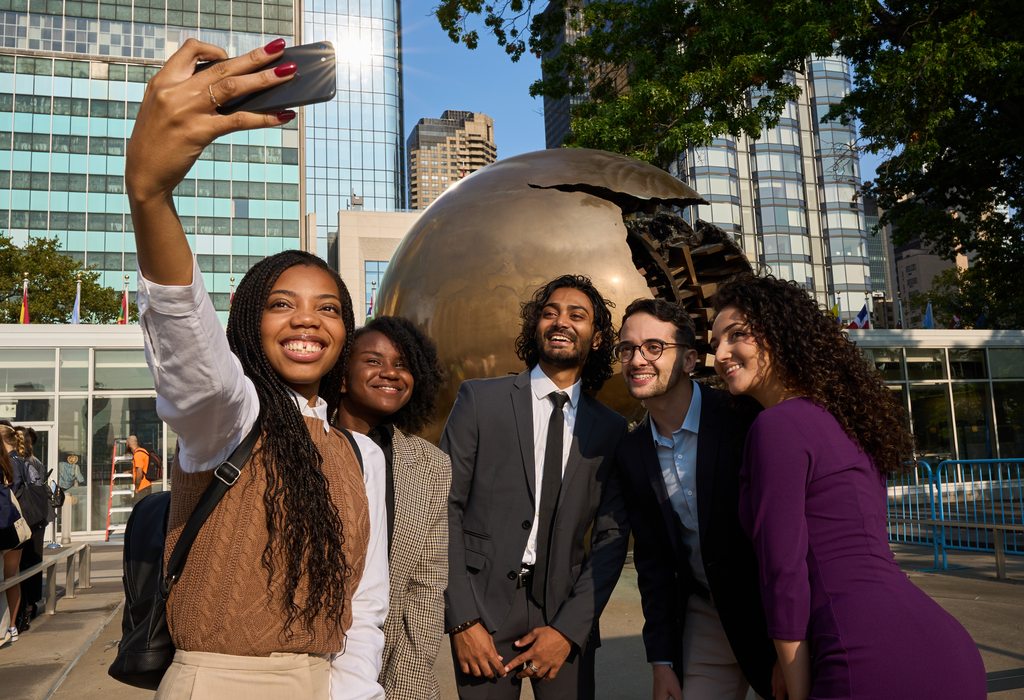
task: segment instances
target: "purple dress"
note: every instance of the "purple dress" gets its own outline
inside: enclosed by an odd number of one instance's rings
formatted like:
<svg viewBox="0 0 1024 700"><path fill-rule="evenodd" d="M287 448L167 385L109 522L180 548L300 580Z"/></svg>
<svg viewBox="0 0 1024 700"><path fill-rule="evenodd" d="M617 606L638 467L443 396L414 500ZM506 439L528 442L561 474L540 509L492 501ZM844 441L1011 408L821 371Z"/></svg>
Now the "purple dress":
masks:
<svg viewBox="0 0 1024 700"><path fill-rule="evenodd" d="M760 588L771 638L785 640L809 640L812 665L810 698L984 700L987 692L985 671L978 649L963 626L911 582L899 568L887 542L887 491L871 460L846 433L830 413L806 398L790 399L760 413L749 432L740 480L740 521L753 543L759 564Z"/></svg>

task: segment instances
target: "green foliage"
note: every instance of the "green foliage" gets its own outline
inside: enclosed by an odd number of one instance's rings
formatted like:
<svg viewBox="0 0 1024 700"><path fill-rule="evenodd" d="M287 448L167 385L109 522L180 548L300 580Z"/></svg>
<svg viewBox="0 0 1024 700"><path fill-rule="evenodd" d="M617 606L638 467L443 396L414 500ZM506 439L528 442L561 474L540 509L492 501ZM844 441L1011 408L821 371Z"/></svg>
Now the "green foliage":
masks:
<svg viewBox="0 0 1024 700"><path fill-rule="evenodd" d="M802 70L809 56L836 54L848 57L855 68L853 91L829 112L829 118L860 124L859 150L883 155L886 161L862 191L877 197L884 224L894 223L897 246L918 237L931 243L934 251L951 261L959 252L973 256L972 271L958 275L959 299L989 308L987 327L1017 327L1024 317L1008 281L1024 264L1024 17L1019 0L558 0L508 0L504 6L473 0L441 0L435 14L452 39L475 48L480 36L468 23L481 14L486 28L516 61L528 50L543 57L543 78L531 86L531 95L558 99L570 94L589 97L573 110L572 132L564 144L620 152L664 167L687 147L708 144L716 135L745 133L753 138L776 124L785 101L798 95L785 72ZM556 42L563 25L580 37L556 52ZM749 101L747 95L770 95Z"/></svg>
<svg viewBox="0 0 1024 700"><path fill-rule="evenodd" d="M974 257L971 269L943 277L944 291L933 293L933 310L938 303L972 321L988 309L985 328L1015 328L1024 317L1024 303L1011 281L1024 263L1024 220L1020 211L1024 185L1024 23L1016 0L905 1L870 4L871 11L861 14L839 41L839 52L850 57L856 66L854 91L830 114L845 121L859 120L865 149L888 156L873 182L865 182L864 191L875 196L883 213L880 224L894 223L896 245L918 237L931 242L933 250L951 261L959 252Z"/></svg>
<svg viewBox="0 0 1024 700"><path fill-rule="evenodd" d="M543 62L544 77L531 85L530 95L559 99L568 95L585 95L590 99L575 108L568 145L619 152L664 167L689 146L707 144L717 135L746 133L756 138L763 129L775 126L786 100L797 98L799 91L786 77L787 71L802 70L803 58L813 51L830 52L834 37L826 20L828 6L815 0L789 0L774 3L763 0L701 0L693 3L674 0L596 0L584 3L556 0L545 14L532 0L513 6L484 5L476 0L443 0L435 13L453 40L474 48L480 37L466 25L470 15L484 14L484 24L515 61L528 49L538 57L552 52L563 24L579 37ZM751 88L764 95L759 101L746 99Z"/></svg>
<svg viewBox="0 0 1024 700"><path fill-rule="evenodd" d="M3 295L0 299L0 323L18 323L21 309L24 271L29 273L29 307L31 323L70 323L76 294L76 275L81 271L82 291L80 314L82 323L115 323L121 308L122 291L102 286L97 282L101 274L91 269L83 270L82 265L61 251L56 239L32 238L23 250L14 245L9 237L0 234L0 289ZM130 304L129 317L137 319L138 312L134 304Z"/></svg>

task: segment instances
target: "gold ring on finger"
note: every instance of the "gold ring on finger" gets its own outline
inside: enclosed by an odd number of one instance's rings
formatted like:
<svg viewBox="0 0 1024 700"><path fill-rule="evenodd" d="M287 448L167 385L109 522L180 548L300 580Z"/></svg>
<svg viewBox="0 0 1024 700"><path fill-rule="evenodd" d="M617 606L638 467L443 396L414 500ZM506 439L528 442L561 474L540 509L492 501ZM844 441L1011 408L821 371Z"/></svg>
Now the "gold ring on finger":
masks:
<svg viewBox="0 0 1024 700"><path fill-rule="evenodd" d="M211 83L208 87L209 96L211 101L218 108L222 107L221 103L217 100L213 92L212 85Z"/></svg>

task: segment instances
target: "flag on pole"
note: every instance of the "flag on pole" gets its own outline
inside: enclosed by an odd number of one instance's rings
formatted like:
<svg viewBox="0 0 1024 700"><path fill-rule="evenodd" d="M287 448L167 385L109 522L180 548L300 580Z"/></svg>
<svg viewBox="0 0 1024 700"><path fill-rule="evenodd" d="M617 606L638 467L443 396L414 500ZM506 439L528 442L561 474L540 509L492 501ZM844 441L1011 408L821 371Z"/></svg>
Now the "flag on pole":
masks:
<svg viewBox="0 0 1024 700"><path fill-rule="evenodd" d="M869 328L869 314L866 303L857 315L850 323L848 328L855 329L865 329Z"/></svg>
<svg viewBox="0 0 1024 700"><path fill-rule="evenodd" d="M934 329L934 322L932 306L930 299L927 305L925 314L922 326L922 328L927 329Z"/></svg>
<svg viewBox="0 0 1024 700"><path fill-rule="evenodd" d="M126 286L124 290L121 308L119 315L116 322L119 325L127 325L128 319L128 291Z"/></svg>
<svg viewBox="0 0 1024 700"><path fill-rule="evenodd" d="M373 318L373 310L375 299L376 291L375 287L371 293L371 297L369 306L367 311L367 315L364 323L369 323Z"/></svg>
<svg viewBox="0 0 1024 700"><path fill-rule="evenodd" d="M897 321L897 329L904 329L904 323L902 303L901 297L898 301L898 309L899 315Z"/></svg>
<svg viewBox="0 0 1024 700"><path fill-rule="evenodd" d="M832 306L829 312L830 316L832 316L834 320L839 321L839 308L837 303Z"/></svg>
<svg viewBox="0 0 1024 700"><path fill-rule="evenodd" d="M77 325L80 324L80 302L81 288L79 283L74 304L71 320L71 324Z"/></svg>
<svg viewBox="0 0 1024 700"><path fill-rule="evenodd" d="M962 318L961 314L958 313L953 316L951 323L949 327L951 329L955 329L959 328Z"/></svg>
<svg viewBox="0 0 1024 700"><path fill-rule="evenodd" d="M30 317L28 303L28 283L27 272L23 282L23 295L22 306L20 314L19 323L24 324L30 324Z"/></svg>

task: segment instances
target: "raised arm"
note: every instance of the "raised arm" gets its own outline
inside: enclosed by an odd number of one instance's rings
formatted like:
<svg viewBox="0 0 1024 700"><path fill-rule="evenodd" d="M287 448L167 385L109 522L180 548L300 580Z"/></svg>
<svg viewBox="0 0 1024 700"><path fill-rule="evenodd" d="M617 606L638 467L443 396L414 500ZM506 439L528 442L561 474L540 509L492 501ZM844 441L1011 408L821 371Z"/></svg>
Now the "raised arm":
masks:
<svg viewBox="0 0 1024 700"><path fill-rule="evenodd" d="M189 285L192 280L192 253L173 205L172 194L204 149L218 137L237 131L282 125L294 118L295 112L287 110L272 116L240 112L224 116L215 111L218 103L290 80L295 70L295 64L285 64L273 70L254 72L271 61L282 52L286 44L281 38L239 57L219 63L196 75L197 62L227 59L227 54L220 48L190 38L149 82L127 149L125 180L135 233L139 269L146 279L162 285Z"/></svg>

